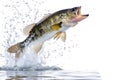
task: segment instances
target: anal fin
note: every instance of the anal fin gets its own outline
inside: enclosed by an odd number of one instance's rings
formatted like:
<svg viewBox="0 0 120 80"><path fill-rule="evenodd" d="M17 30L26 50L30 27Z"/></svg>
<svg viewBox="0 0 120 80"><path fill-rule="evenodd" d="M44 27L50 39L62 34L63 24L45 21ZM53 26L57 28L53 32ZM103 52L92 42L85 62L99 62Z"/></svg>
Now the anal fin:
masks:
<svg viewBox="0 0 120 80"><path fill-rule="evenodd" d="M18 59L20 56L20 52L18 52L15 54L15 58Z"/></svg>
<svg viewBox="0 0 120 80"><path fill-rule="evenodd" d="M35 45L34 44L33 48L36 53L38 53L41 49L43 45L43 43L39 43Z"/></svg>

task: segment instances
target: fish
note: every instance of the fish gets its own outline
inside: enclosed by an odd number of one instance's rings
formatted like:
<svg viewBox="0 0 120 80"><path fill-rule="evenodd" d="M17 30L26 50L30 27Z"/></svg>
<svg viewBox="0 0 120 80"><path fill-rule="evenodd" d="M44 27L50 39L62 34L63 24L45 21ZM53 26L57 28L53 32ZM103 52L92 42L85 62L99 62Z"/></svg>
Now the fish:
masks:
<svg viewBox="0 0 120 80"><path fill-rule="evenodd" d="M66 30L67 30L71 27L72 27L76 26L79 22L85 19L90 15L88 14L81 14L81 6L79 6L77 7L69 8L60 10L48 15L46 16L48 17L46 17L39 21L39 22L28 25L28 28L27 26L25 30L24 28L24 33L25 31L27 35L28 35L26 39L22 41L17 43L17 44L10 46L7 51L10 53L16 53L15 56L17 58L19 58L21 52L22 53L26 47L31 46L32 46L32 47L37 54L41 49L45 41L52 39L52 38L56 40L60 39L65 42L66 40Z"/></svg>

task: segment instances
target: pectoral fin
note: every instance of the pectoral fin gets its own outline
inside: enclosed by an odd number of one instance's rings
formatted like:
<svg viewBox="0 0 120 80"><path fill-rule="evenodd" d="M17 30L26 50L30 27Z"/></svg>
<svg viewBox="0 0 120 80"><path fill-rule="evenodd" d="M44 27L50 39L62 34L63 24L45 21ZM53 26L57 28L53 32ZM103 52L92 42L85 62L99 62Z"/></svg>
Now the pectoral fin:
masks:
<svg viewBox="0 0 120 80"><path fill-rule="evenodd" d="M58 40L61 36L62 32L59 32L55 34L54 39Z"/></svg>
<svg viewBox="0 0 120 80"><path fill-rule="evenodd" d="M60 23L52 25L51 27L53 31L56 31L60 29L61 27L62 22L60 22Z"/></svg>
<svg viewBox="0 0 120 80"><path fill-rule="evenodd" d="M23 29L23 33L26 35L29 35L30 30L35 26L35 23L31 24L27 26Z"/></svg>
<svg viewBox="0 0 120 80"><path fill-rule="evenodd" d="M58 40L60 37L63 42L67 41L66 40L66 33L64 32L59 32L55 34L54 39Z"/></svg>
<svg viewBox="0 0 120 80"><path fill-rule="evenodd" d="M43 45L43 43L39 43L35 45L34 44L33 48L36 53L38 53L41 49Z"/></svg>
<svg viewBox="0 0 120 80"><path fill-rule="evenodd" d="M61 35L61 39L64 43L66 40L66 32L63 32Z"/></svg>

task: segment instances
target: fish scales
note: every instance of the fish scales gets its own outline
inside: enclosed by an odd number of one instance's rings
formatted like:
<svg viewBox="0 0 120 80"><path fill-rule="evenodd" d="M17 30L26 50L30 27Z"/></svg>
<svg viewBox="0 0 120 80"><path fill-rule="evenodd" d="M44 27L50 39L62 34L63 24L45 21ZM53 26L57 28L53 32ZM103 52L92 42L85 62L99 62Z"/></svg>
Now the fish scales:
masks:
<svg viewBox="0 0 120 80"><path fill-rule="evenodd" d="M82 15L80 9L81 11L81 7L74 7L72 8L60 10L52 14L45 18L44 18L37 23L34 23L28 26L29 27L28 29L26 28L28 35L28 37L23 41L11 46L12 47L8 48L8 52L11 53L16 53L16 58L19 58L20 53L22 53L27 46L32 45L32 46L36 53L38 53L42 47L42 46L45 41L50 39L53 38L57 40L57 39L61 38L61 40L65 42L66 38L66 33L65 31L71 27L73 27L79 23L77 22L79 22L83 20L89 16L88 14L84 15Z"/></svg>

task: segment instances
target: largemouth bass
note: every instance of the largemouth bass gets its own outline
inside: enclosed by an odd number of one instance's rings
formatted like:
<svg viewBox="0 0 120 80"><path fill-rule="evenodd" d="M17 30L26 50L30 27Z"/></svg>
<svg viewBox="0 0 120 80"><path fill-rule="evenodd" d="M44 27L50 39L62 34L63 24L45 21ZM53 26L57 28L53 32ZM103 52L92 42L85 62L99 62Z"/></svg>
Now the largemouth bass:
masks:
<svg viewBox="0 0 120 80"><path fill-rule="evenodd" d="M43 43L47 40L51 39L52 38L57 39L61 38L63 42L64 41L66 40L66 33L65 31L71 27L75 26L76 24L89 16L88 14L82 15L81 12L81 7L73 7L75 8L63 9L65 10L60 10L54 13L49 15L49 16L37 23L34 23L28 26L30 27L26 29L28 33L28 37L25 40L14 45L9 48L8 47L8 52L11 53L16 53L15 57L18 58L19 58L20 53L22 53L27 46L31 46L32 45L34 49L37 52L35 53L39 52L39 51L42 47Z"/></svg>

